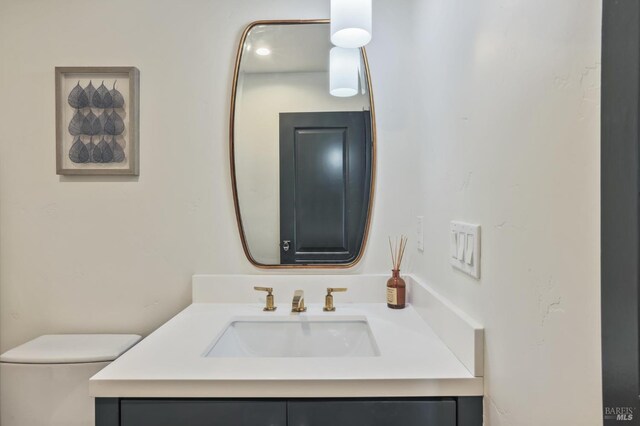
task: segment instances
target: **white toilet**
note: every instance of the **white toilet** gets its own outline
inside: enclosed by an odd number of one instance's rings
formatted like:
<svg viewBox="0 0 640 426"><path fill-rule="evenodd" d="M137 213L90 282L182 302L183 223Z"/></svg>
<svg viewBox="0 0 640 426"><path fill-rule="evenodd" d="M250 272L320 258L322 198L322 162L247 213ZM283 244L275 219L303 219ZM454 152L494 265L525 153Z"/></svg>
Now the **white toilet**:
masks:
<svg viewBox="0 0 640 426"><path fill-rule="evenodd" d="M94 402L88 393L89 379L95 374L138 342L142 338L137 335L96 334L44 335L6 352L0 356L0 426L91 426L95 424Z"/></svg>

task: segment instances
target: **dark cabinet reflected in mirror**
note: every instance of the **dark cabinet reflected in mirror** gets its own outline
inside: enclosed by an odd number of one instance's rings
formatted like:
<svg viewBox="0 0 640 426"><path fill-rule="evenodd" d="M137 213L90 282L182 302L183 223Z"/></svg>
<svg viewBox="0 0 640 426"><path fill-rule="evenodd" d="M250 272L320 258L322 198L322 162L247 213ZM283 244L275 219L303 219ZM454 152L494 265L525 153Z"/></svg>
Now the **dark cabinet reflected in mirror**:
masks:
<svg viewBox="0 0 640 426"><path fill-rule="evenodd" d="M239 48L233 85L230 136L232 178L236 211L243 247L248 258L255 266L268 268L303 267L311 268L346 267L354 265L361 258L366 242L370 219L375 170L375 121L366 55L362 49L332 52L328 21L266 21L252 24L245 30Z"/></svg>

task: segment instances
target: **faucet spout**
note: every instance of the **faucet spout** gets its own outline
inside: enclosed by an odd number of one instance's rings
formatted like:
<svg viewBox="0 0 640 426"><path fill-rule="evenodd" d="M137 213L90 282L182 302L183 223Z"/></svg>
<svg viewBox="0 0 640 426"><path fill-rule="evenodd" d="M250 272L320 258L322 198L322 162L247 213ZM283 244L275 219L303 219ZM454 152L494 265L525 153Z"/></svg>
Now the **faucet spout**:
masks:
<svg viewBox="0 0 640 426"><path fill-rule="evenodd" d="M304 291L302 290L296 290L294 293L292 301L292 312L296 313L305 312L306 308L304 304Z"/></svg>

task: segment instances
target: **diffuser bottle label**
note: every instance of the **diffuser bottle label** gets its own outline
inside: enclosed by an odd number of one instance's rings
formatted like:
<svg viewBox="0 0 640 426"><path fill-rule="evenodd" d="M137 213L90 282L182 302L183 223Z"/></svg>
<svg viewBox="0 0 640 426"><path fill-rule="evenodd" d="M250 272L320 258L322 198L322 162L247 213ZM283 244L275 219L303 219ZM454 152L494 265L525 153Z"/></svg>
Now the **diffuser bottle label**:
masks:
<svg viewBox="0 0 640 426"><path fill-rule="evenodd" d="M387 303L391 305L398 305L397 288L393 288L387 287Z"/></svg>

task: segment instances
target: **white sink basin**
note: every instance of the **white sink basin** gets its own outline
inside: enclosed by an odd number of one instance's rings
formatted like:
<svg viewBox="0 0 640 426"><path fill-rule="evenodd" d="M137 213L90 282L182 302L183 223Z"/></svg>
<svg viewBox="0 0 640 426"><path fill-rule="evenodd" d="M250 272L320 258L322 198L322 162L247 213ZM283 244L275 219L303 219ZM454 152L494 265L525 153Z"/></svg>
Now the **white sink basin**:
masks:
<svg viewBox="0 0 640 426"><path fill-rule="evenodd" d="M379 351L366 318L362 317L345 317L338 319L299 317L283 317L268 320L260 319L238 319L231 321L209 350L205 353L205 357L370 357L379 356Z"/></svg>

